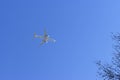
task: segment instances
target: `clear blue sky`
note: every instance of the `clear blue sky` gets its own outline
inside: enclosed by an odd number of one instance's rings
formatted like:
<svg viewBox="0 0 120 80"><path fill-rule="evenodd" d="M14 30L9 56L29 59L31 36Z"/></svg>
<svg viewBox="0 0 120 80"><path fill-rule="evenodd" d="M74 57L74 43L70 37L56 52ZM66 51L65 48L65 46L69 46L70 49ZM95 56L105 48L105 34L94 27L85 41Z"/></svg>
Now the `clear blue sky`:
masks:
<svg viewBox="0 0 120 80"><path fill-rule="evenodd" d="M0 3L0 60L0 80L96 80L97 68L94 61L101 59L104 61L110 61L113 52L112 45L113 43L110 37L110 32L120 32L120 0L1 0ZM38 39L33 39L33 33L35 32L38 34L42 34L45 27L50 36L56 39L58 41L55 43L50 43L46 44L39 48L40 40Z"/></svg>

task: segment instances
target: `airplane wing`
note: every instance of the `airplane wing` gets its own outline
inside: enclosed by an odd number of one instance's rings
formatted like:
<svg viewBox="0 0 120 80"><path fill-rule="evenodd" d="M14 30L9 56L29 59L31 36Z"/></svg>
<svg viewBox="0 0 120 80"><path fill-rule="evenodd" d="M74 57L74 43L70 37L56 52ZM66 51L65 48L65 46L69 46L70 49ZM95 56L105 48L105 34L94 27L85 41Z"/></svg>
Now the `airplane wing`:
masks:
<svg viewBox="0 0 120 80"><path fill-rule="evenodd" d="M52 42L56 42L56 40L51 38L48 38L48 41Z"/></svg>
<svg viewBox="0 0 120 80"><path fill-rule="evenodd" d="M40 36L35 33L34 34L34 38L43 38L43 36Z"/></svg>
<svg viewBox="0 0 120 80"><path fill-rule="evenodd" d="M46 29L44 29L44 36L47 35Z"/></svg>
<svg viewBox="0 0 120 80"><path fill-rule="evenodd" d="M41 45L43 45L45 43L44 39L40 44Z"/></svg>

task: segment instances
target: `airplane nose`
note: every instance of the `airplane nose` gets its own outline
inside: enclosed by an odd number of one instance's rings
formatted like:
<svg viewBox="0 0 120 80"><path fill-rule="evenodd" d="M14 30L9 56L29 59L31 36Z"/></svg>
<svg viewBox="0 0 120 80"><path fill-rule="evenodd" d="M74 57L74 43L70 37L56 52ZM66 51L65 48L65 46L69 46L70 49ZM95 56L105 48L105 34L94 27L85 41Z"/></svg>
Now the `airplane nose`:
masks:
<svg viewBox="0 0 120 80"><path fill-rule="evenodd" d="M56 40L53 41L56 42Z"/></svg>

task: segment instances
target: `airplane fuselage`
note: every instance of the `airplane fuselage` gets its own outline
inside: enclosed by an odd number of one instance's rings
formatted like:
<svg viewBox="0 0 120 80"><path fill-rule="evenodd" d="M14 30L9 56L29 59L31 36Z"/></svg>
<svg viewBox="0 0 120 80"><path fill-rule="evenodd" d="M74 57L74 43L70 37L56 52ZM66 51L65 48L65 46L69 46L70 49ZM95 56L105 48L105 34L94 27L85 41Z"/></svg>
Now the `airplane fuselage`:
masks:
<svg viewBox="0 0 120 80"><path fill-rule="evenodd" d="M48 35L44 35L43 41L46 42L48 42L49 36Z"/></svg>

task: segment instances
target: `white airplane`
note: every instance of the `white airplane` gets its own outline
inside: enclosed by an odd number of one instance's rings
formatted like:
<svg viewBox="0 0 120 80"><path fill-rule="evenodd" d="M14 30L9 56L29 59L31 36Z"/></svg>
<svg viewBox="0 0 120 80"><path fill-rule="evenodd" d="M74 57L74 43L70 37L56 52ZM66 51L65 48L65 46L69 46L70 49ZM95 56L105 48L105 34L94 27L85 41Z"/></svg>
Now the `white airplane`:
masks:
<svg viewBox="0 0 120 80"><path fill-rule="evenodd" d="M34 38L38 38L42 39L42 42L39 44L41 45L45 43L51 42L55 42L57 41L51 38L50 37L46 32L46 30L44 30L44 35L41 36L36 34L35 32L34 34Z"/></svg>

